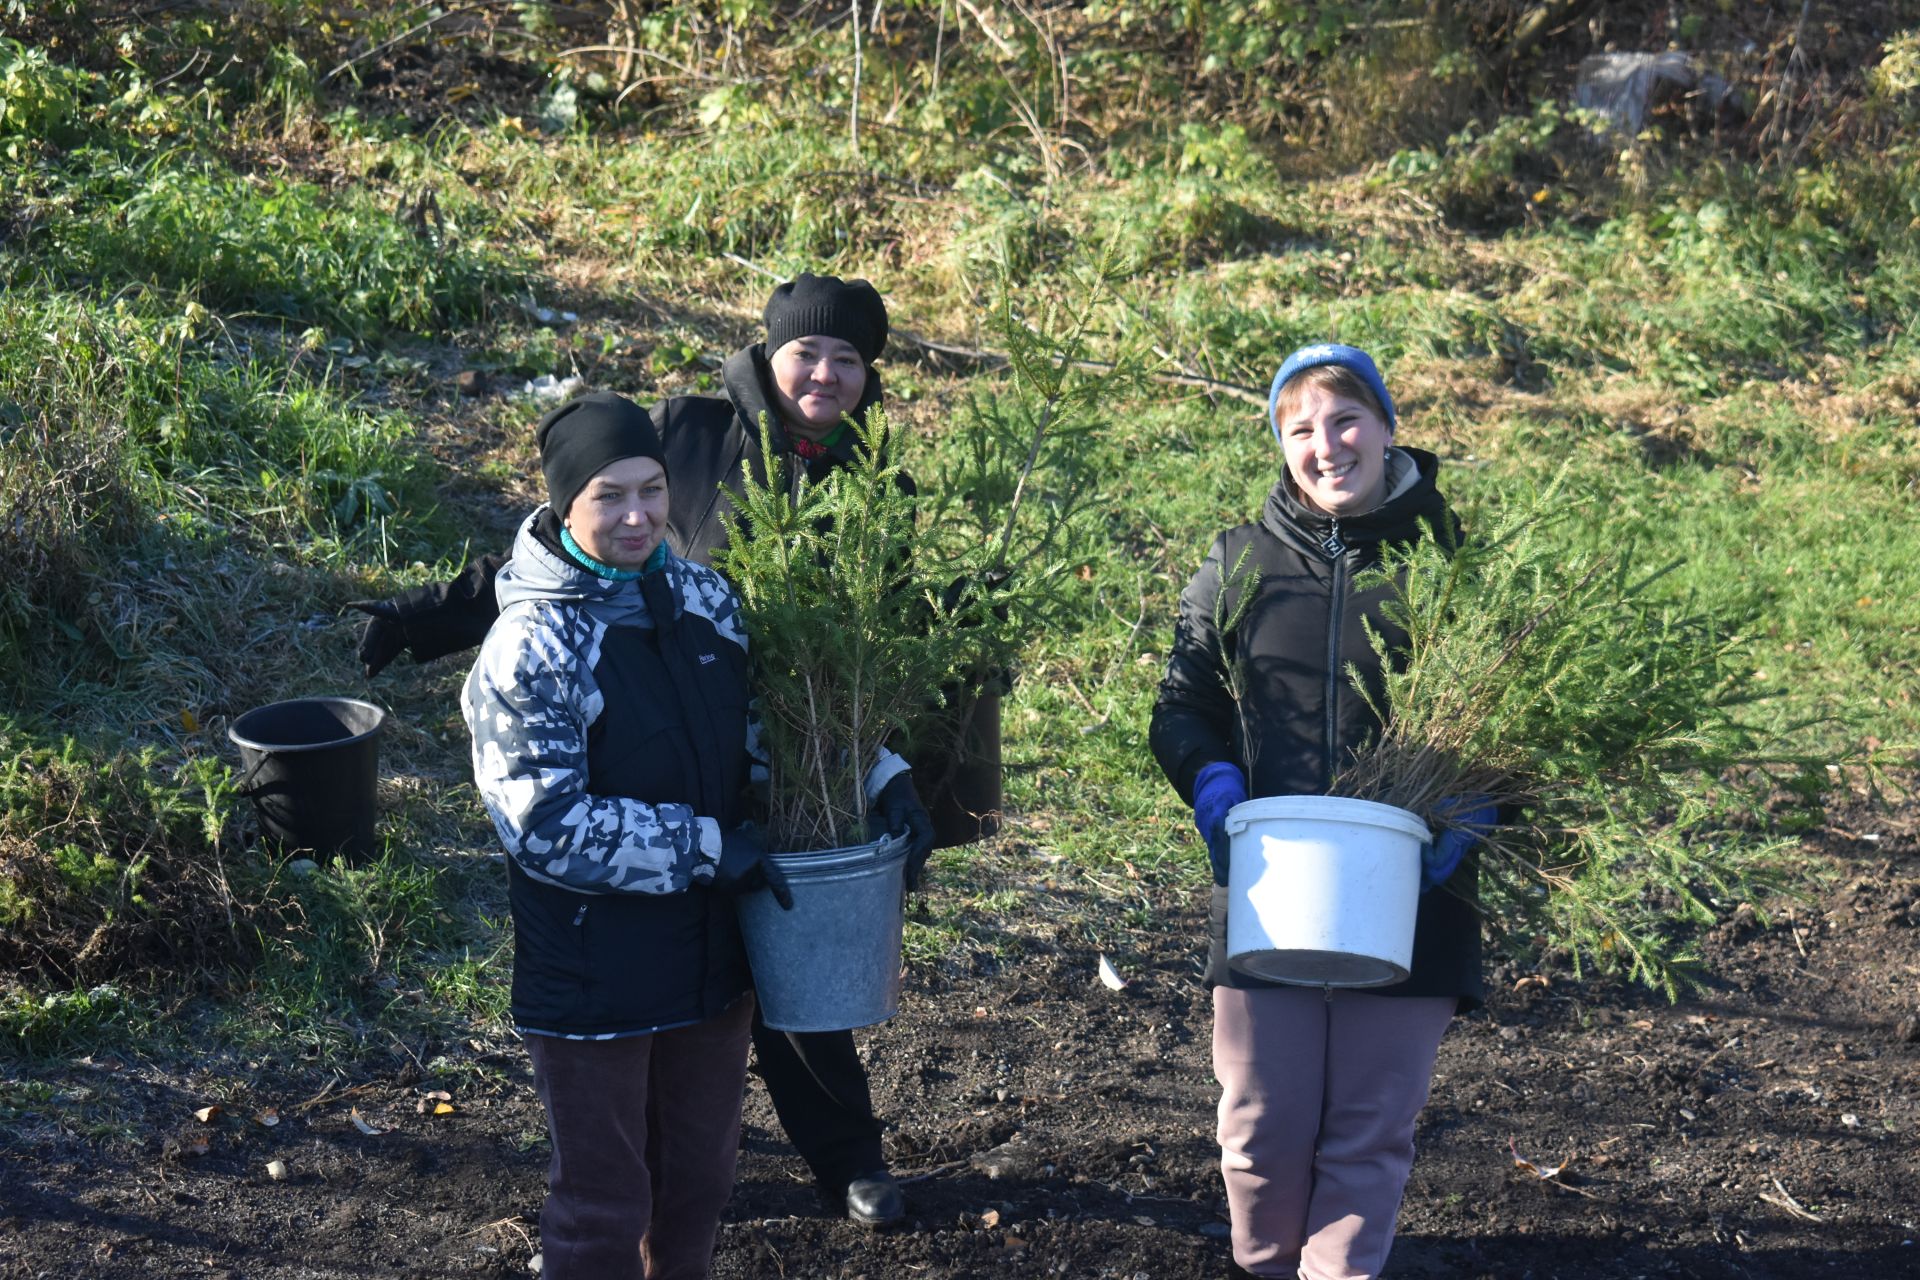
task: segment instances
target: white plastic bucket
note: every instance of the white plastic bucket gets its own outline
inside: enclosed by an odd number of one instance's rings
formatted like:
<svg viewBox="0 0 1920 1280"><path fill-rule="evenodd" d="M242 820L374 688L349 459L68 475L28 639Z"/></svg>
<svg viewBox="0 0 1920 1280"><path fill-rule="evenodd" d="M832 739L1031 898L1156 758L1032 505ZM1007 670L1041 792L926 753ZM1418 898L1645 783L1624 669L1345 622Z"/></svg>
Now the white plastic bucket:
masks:
<svg viewBox="0 0 1920 1280"><path fill-rule="evenodd" d="M1243 802L1229 810L1224 826L1231 839L1227 941L1229 964L1252 977L1284 983L1336 987L1380 986L1404 980L1409 975L1420 886L1421 846L1431 838L1428 828L1416 815L1397 807L1357 799L1313 795L1268 797Z"/></svg>

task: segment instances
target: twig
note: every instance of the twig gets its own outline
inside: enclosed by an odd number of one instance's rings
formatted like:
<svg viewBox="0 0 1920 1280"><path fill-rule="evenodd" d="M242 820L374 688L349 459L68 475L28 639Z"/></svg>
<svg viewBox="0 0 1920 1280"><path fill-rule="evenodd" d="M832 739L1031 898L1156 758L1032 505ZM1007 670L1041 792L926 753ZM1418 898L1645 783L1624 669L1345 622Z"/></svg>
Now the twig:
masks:
<svg viewBox="0 0 1920 1280"><path fill-rule="evenodd" d="M1825 1221L1822 1217L1807 1210L1786 1190L1776 1176L1770 1179L1779 1193L1778 1197L1763 1193L1758 1196L1760 1200L1775 1205L1804 1220L1816 1223Z"/></svg>
<svg viewBox="0 0 1920 1280"><path fill-rule="evenodd" d="M573 47L553 55L556 59L600 53L612 53L624 56L635 55L649 58L672 67L691 79L711 79L716 78L697 71L683 63L652 50L630 45L600 44Z"/></svg>
<svg viewBox="0 0 1920 1280"><path fill-rule="evenodd" d="M154 83L149 89L149 93L192 71L198 66L210 60L210 53L204 49L196 51L180 68Z"/></svg>
<svg viewBox="0 0 1920 1280"><path fill-rule="evenodd" d="M964 1159L950 1161L923 1169L897 1174L894 1179L898 1184L905 1185L930 1179L942 1173L966 1167L970 1162Z"/></svg>
<svg viewBox="0 0 1920 1280"><path fill-rule="evenodd" d="M786 278L779 273L731 252L723 251L720 256L734 263L779 282L784 282Z"/></svg>
<svg viewBox="0 0 1920 1280"><path fill-rule="evenodd" d="M1267 402L1267 393L1254 388L1210 378L1185 370L1173 372L1156 372L1146 375L1150 380L1173 385L1190 386L1227 395L1264 408ZM962 347L933 340L911 332L895 328L891 332L892 338L910 343L928 351L974 361L983 364L1002 365L1009 362L1009 356L1003 352ZM1093 372L1111 372L1117 367L1111 362L1076 359L1068 362L1068 367Z"/></svg>
<svg viewBox="0 0 1920 1280"><path fill-rule="evenodd" d="M380 44L344 61L322 77L320 83L325 84L351 67L408 40L447 19L461 14L483 9L501 7L511 0L477 0L471 3L436 14L419 24Z"/></svg>
<svg viewBox="0 0 1920 1280"><path fill-rule="evenodd" d="M997 48L1008 58L1018 58L1018 51L1001 36L992 29L984 15L968 0L957 0L958 5L971 15L980 29Z"/></svg>
<svg viewBox="0 0 1920 1280"><path fill-rule="evenodd" d="M290 1108L296 1114L302 1114L324 1103L364 1093L376 1087L374 1083L370 1082L338 1091L334 1091L334 1086L340 1083L341 1077L336 1075L335 1079L323 1087L321 1091L305 1101Z"/></svg>
<svg viewBox="0 0 1920 1280"><path fill-rule="evenodd" d="M851 29L852 33L854 58L850 114L850 149L856 161L860 159L859 131L861 86L863 75L863 45L861 30L859 0L850 0Z"/></svg>

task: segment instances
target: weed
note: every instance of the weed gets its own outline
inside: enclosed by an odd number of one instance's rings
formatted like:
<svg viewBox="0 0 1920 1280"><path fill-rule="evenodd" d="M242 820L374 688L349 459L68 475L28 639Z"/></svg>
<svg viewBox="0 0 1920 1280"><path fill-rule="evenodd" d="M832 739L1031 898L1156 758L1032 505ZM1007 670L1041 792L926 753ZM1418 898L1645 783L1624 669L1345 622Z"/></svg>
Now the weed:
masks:
<svg viewBox="0 0 1920 1280"><path fill-rule="evenodd" d="M9 1045L14 1053L27 1057L42 1058L94 1051L107 1042L136 1042L152 1032L156 1012L150 1005L130 995L114 984L100 984L90 988L48 992L38 996L16 991L0 992L0 1044Z"/></svg>

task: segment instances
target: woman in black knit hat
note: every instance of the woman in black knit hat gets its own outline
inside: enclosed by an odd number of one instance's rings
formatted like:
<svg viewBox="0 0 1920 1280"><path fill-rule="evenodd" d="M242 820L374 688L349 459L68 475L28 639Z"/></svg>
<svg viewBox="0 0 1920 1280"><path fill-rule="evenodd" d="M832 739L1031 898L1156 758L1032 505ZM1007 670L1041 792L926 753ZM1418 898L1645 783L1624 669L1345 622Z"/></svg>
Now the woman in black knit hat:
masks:
<svg viewBox="0 0 1920 1280"><path fill-rule="evenodd" d="M847 426L882 400L881 374L873 366L888 341L888 314L881 296L868 281L805 273L775 288L764 309L766 339L735 352L722 366L723 396L671 396L650 410L672 481L665 537L675 554L704 566L727 539L727 518L748 474L765 478L770 466L817 481L856 458L859 436ZM904 1216L904 1199L887 1168L866 1074L851 1032L783 1033L755 1021L753 1039L759 1069L781 1122L832 1208L870 1226L893 1222ZM504 558L488 556L474 562L454 581L355 606L370 614L359 653L370 677L403 651L421 662L478 645L497 613L494 582ZM933 825L903 760L896 757L868 780L878 788L873 807L889 831L910 833L909 884L917 880L933 845ZM773 453L765 454L759 425L767 420Z"/></svg>
<svg viewBox="0 0 1920 1280"><path fill-rule="evenodd" d="M670 489L664 451L647 413L617 395L599 392L564 405L540 424L539 442L549 501L524 521L497 585L502 609L462 690L462 709L472 737L474 780L506 850L514 945L511 1015L529 1054L552 1141L547 1197L540 1216L543 1274L553 1280L701 1280L708 1275L719 1218L731 1193L754 997L732 897L765 886L789 909L792 895L745 818L752 781L766 770L751 704L739 600L717 572L675 556L664 542Z"/></svg>

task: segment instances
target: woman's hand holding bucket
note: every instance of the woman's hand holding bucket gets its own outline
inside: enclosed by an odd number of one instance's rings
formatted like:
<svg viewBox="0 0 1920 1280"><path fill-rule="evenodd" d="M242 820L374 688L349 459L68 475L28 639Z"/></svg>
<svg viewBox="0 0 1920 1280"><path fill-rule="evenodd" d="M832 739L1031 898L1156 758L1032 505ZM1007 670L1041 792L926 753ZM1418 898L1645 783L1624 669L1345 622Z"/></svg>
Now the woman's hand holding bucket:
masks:
<svg viewBox="0 0 1920 1280"><path fill-rule="evenodd" d="M1195 826L1205 841L1215 885L1227 886L1232 843L1225 830L1225 819L1229 810L1249 798L1244 777L1238 766L1223 760L1205 766L1196 775L1193 796Z"/></svg>
<svg viewBox="0 0 1920 1280"><path fill-rule="evenodd" d="M722 835L722 849L712 884L715 891L737 895L767 888L783 910L791 910L795 904L784 871L768 857L760 832L750 823L744 823Z"/></svg>
<svg viewBox="0 0 1920 1280"><path fill-rule="evenodd" d="M1445 801L1435 809L1435 814L1451 824L1433 840L1421 848L1422 867L1421 890L1422 895L1444 883L1452 876L1464 856L1498 821L1498 811L1492 800L1482 794Z"/></svg>

